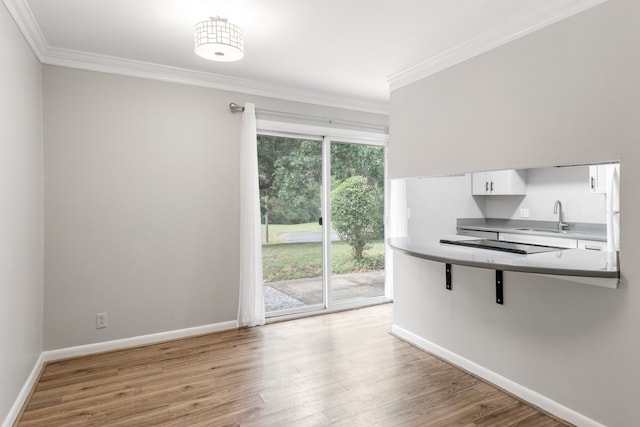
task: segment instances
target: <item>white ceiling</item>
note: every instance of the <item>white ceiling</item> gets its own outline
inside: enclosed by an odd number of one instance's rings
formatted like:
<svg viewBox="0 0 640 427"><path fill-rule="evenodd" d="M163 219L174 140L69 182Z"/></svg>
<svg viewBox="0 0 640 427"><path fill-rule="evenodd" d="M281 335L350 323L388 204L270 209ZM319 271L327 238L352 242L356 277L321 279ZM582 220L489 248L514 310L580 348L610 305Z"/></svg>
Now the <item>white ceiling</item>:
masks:
<svg viewBox="0 0 640 427"><path fill-rule="evenodd" d="M124 69L165 72L236 89L245 87L248 93L275 95L280 91L285 98L309 101L315 98L322 104L344 105L371 111L384 112L389 98L389 78L408 69L414 70L430 64L435 71L519 36L584 9L584 3L596 4L601 1L563 0L223 0L3 0L20 26L43 62L77 67L127 73ZM235 63L218 63L204 60L193 53L193 25L217 13L243 28L245 36L245 59ZM455 52L464 50L466 54L455 60Z"/></svg>

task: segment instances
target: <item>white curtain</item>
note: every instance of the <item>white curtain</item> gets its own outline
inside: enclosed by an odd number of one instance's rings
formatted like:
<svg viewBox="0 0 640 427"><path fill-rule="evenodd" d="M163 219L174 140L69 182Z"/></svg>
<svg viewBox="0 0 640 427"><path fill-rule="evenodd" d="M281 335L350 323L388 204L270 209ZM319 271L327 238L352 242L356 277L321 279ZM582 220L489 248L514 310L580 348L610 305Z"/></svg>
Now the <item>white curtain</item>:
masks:
<svg viewBox="0 0 640 427"><path fill-rule="evenodd" d="M255 104L247 103L244 108L242 116L240 150L240 286L238 316L238 323L240 327L250 327L265 324L265 318L263 283L259 189L257 150L257 137L255 111Z"/></svg>

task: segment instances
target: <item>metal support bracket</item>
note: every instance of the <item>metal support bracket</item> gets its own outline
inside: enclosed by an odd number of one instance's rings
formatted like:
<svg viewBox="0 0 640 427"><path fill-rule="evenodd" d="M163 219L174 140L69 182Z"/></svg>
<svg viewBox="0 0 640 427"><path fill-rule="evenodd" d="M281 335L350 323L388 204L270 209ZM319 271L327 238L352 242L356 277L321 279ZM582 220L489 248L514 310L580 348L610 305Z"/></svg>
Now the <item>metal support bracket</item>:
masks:
<svg viewBox="0 0 640 427"><path fill-rule="evenodd" d="M496 303L502 305L503 305L504 300L503 295L503 271L501 270L496 270Z"/></svg>
<svg viewBox="0 0 640 427"><path fill-rule="evenodd" d="M445 264L446 285L446 289L448 290L452 290L452 283L451 268L451 264L447 264L449 263Z"/></svg>

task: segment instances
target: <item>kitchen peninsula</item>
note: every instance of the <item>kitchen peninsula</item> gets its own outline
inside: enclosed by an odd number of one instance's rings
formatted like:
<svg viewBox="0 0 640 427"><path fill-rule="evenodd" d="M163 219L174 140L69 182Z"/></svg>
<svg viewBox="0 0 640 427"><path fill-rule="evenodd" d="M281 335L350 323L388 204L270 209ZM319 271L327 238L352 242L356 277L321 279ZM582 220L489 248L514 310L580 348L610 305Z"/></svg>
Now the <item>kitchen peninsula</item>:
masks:
<svg viewBox="0 0 640 427"><path fill-rule="evenodd" d="M617 253L579 249L558 249L547 252L524 255L470 247L457 246L439 242L443 238L453 241L468 240L468 236L448 235L441 236L435 235L430 239L422 239L418 241L414 241L410 238L389 239L388 243L395 251L418 258L450 264L505 271L562 276L568 276L573 280L595 285L616 289L620 275L617 259Z"/></svg>

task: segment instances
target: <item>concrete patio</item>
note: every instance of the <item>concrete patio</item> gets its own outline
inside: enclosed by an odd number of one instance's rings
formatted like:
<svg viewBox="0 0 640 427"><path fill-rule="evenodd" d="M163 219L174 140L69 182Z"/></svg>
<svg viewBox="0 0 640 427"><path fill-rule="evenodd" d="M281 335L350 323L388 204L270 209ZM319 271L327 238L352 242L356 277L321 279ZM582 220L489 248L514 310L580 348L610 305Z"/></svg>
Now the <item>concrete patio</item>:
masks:
<svg viewBox="0 0 640 427"><path fill-rule="evenodd" d="M300 307L322 303L322 277L280 281L264 283L265 309L267 313L275 311ZM333 275L331 283L332 287L332 300L337 301L343 301L373 297L384 295L384 285L385 273L383 269L378 271Z"/></svg>

